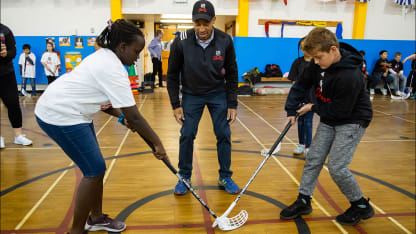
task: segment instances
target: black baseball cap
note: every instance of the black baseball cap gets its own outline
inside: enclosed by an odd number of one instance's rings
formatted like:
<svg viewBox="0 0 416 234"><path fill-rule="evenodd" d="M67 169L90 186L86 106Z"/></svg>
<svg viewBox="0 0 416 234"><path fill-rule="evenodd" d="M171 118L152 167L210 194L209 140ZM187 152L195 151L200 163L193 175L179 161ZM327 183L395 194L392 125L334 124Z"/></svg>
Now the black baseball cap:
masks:
<svg viewBox="0 0 416 234"><path fill-rule="evenodd" d="M211 22L212 19L215 15L215 11L214 7L211 2L205 0L202 0L198 1L194 4L192 14L192 20L195 21L201 19L208 20L206 21Z"/></svg>

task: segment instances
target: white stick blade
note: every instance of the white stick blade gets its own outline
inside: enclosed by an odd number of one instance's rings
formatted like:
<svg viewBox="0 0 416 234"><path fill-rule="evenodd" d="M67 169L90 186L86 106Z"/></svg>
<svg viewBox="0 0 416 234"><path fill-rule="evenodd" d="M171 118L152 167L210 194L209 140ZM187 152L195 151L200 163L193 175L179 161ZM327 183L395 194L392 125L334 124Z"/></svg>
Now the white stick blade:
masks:
<svg viewBox="0 0 416 234"><path fill-rule="evenodd" d="M240 213L235 216L231 218L228 218L224 216L219 217L215 222L216 223L217 223L219 228L224 231L227 231L236 229L242 226L246 222L248 218L248 214L247 211L243 210Z"/></svg>
<svg viewBox="0 0 416 234"><path fill-rule="evenodd" d="M264 149L261 151L261 155L265 157L267 156L270 150L271 149ZM280 151L281 147L281 143L279 143L275 150L274 150L272 154L274 154L274 155L278 153Z"/></svg>

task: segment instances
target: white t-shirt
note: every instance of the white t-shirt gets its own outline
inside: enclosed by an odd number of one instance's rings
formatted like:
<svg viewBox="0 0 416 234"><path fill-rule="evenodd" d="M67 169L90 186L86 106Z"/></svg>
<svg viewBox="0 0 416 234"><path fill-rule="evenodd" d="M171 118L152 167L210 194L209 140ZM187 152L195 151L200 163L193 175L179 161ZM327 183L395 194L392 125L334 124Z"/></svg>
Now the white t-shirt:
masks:
<svg viewBox="0 0 416 234"><path fill-rule="evenodd" d="M61 126L78 124L91 122L93 114L111 105L115 108L130 107L136 105L131 89L127 71L117 56L109 49L102 48L87 57L72 71L63 75L58 79L49 85L37 102L35 109L35 114L43 121L50 124Z"/></svg>
<svg viewBox="0 0 416 234"><path fill-rule="evenodd" d="M30 60L26 59L25 53L22 53L19 58L19 60L18 64L22 66L21 67L22 71L21 70L22 77L27 78L35 78L36 74L35 65L36 67L36 56L32 53L29 54L28 58L30 58ZM32 63L30 61L31 59Z"/></svg>
<svg viewBox="0 0 416 234"><path fill-rule="evenodd" d="M46 52L42 55L41 60L41 62L45 63L52 71L54 71L56 66L61 64L60 63L59 58L55 52ZM55 74L51 73L50 71L45 68L45 72L46 76L58 76L59 74L59 69L56 69L56 70Z"/></svg>

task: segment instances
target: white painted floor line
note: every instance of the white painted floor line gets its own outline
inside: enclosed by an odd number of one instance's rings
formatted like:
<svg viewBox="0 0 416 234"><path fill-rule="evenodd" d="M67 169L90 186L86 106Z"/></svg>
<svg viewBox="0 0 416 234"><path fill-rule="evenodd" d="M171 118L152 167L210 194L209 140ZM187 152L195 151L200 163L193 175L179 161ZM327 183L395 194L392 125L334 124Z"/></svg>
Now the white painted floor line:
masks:
<svg viewBox="0 0 416 234"><path fill-rule="evenodd" d="M19 230L25 223L29 218L41 204L51 192L60 181L66 174L68 171L69 170L64 170L60 175L52 184L48 189L42 196L29 211L24 217L18 224L15 228L14 230ZM74 163L72 162L67 166L69 167L74 165Z"/></svg>
<svg viewBox="0 0 416 234"><path fill-rule="evenodd" d="M5 148L2 150L57 150L62 148L59 147L35 147L37 148L33 147L22 147L20 148ZM102 147L99 148L103 149L113 149L118 147L115 146L106 146Z"/></svg>
<svg viewBox="0 0 416 234"><path fill-rule="evenodd" d="M299 186L300 184L299 182L287 168L274 156L270 157L273 158L287 175L291 178L293 182ZM263 149L267 149L266 148L263 143L259 140L251 130L237 117L237 121L243 126L255 140L258 144L262 146ZM327 217L331 217L330 213L315 199L312 199L312 201ZM333 220L333 222L338 229L343 233L345 234L348 233L344 228Z"/></svg>
<svg viewBox="0 0 416 234"><path fill-rule="evenodd" d="M405 232L408 233L412 233L407 229L395 219L391 217L388 217L389 221L390 219L391 221ZM371 205L379 211L380 213L385 214L385 213L382 209L377 206L372 202L371 201ZM256 115L259 116L259 115L246 105L239 100L237 100L241 103L246 107L248 107L249 110ZM270 126L271 126L271 124L267 122L264 118L260 118L263 122ZM278 164L282 167L282 166L284 167L282 163L276 159L275 158L275 156L273 156L274 159L277 160ZM324 166L324 169L329 172L327 166ZM280 134L281 132L278 130L274 128L273 129ZM293 181L298 185L299 185L299 182L295 179L297 181ZM337 222L333 220L334 222L335 223L339 225ZM316 199L312 199L312 201L316 201ZM247 130L248 128L244 126ZM407 121L410 122L412 121ZM404 118L403 120L405 120ZM413 139L412 141L414 141Z"/></svg>
<svg viewBox="0 0 416 234"><path fill-rule="evenodd" d="M416 123L415 121L412 121L399 117L392 114L390 114L380 111L373 109L374 112L378 112L388 116L390 116L394 118L397 118L403 120L407 122L414 123Z"/></svg>
<svg viewBox="0 0 416 234"><path fill-rule="evenodd" d="M98 130L100 131L97 131L96 135L97 137L108 124L111 120L113 117L114 116L109 116L108 120L104 123L104 125Z"/></svg>
<svg viewBox="0 0 416 234"><path fill-rule="evenodd" d="M60 181L66 174L68 170L64 170L60 175L48 189L43 195L35 204L30 210L18 224L15 228L15 230L19 230L25 223L40 205L46 198ZM99 130L96 134L97 137L107 125L112 118L112 116L110 116L108 120L106 122ZM68 165L71 166L75 164L72 162ZM116 152L119 153L119 150Z"/></svg>
<svg viewBox="0 0 416 234"><path fill-rule="evenodd" d="M395 224L406 233L410 234L413 232L411 232L395 219L392 217L386 217ZM384 210L383 210L372 202L370 200L370 203L378 212L382 214L386 214Z"/></svg>
<svg viewBox="0 0 416 234"><path fill-rule="evenodd" d="M107 170L106 171L103 181L103 184L105 184L112 169L116 161L116 158L113 158ZM118 156L119 152L120 152L129 134L130 130L128 128L127 131L122 140L114 156Z"/></svg>
<svg viewBox="0 0 416 234"><path fill-rule="evenodd" d="M115 157L111 162L107 170L106 171L105 175L103 179L103 184L105 184L108 178L117 159ZM118 156L130 132L130 131L128 128L127 131L122 140L114 156ZM140 111L142 108L146 100L147 96L145 96L142 103L140 105L138 109Z"/></svg>
<svg viewBox="0 0 416 234"><path fill-rule="evenodd" d="M264 118L254 111L248 106L243 102L239 100L237 101L242 104L245 107L251 112L255 115L270 127L274 130L280 134L281 132L268 122L267 122ZM296 143L291 139L289 137L285 136L285 138L289 140L292 144L297 145L297 143Z"/></svg>

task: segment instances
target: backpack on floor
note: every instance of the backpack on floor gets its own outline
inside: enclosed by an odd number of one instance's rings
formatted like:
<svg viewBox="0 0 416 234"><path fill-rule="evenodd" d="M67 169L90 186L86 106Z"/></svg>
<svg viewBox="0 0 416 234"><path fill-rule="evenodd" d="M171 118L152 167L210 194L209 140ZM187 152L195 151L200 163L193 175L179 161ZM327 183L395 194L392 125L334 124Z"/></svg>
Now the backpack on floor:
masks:
<svg viewBox="0 0 416 234"><path fill-rule="evenodd" d="M281 70L279 65L275 64L267 64L265 70L265 77L282 77L283 75L282 71Z"/></svg>
<svg viewBox="0 0 416 234"><path fill-rule="evenodd" d="M254 68L246 72L242 75L242 79L248 81L250 85L250 87L256 83L261 81L261 78L262 74L257 67Z"/></svg>

